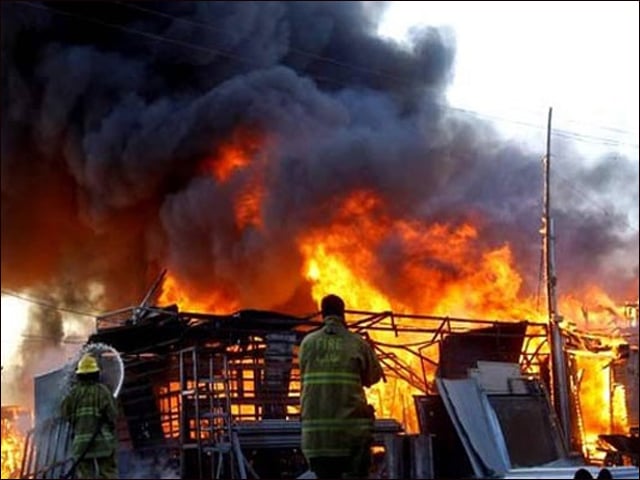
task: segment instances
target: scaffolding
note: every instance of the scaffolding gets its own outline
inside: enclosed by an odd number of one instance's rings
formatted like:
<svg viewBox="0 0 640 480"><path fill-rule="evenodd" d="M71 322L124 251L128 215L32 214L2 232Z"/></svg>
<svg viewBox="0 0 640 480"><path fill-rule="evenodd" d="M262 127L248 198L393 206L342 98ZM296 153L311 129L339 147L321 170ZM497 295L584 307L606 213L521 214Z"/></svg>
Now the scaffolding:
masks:
<svg viewBox="0 0 640 480"><path fill-rule="evenodd" d="M225 352L203 350L192 346L179 352L180 380L180 433L182 476L186 477L190 473L187 467L191 461L195 463L194 469L198 474L198 478L203 478L205 467L210 469L208 476L215 479L223 478L247 478L245 459L240 446L231 410L231 400L228 357Z"/></svg>

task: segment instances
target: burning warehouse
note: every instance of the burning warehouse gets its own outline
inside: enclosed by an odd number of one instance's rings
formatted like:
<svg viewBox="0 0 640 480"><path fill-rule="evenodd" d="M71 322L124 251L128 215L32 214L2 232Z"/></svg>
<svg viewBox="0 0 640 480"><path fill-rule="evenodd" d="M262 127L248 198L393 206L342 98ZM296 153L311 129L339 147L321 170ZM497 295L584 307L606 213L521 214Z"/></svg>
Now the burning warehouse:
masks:
<svg viewBox="0 0 640 480"><path fill-rule="evenodd" d="M305 477L308 467L300 449L300 378L297 354L301 339L320 324L316 316L298 317L267 311L243 310L227 316L180 311L176 306L162 307L143 306L102 316L87 346L103 358L104 379L118 395L122 410L118 422L120 473L127 478L290 478ZM348 316L351 329L369 334L386 372L386 383L368 390L368 400L378 412L374 430L376 460L372 478L467 478L505 475L515 469L556 463L575 469L579 458L573 458L549 400L549 359L546 323L486 321L429 316L351 311ZM69 371L64 368L35 378L36 429L28 436L19 478L59 478L71 465L68 429L57 417L56 392L63 390ZM619 448L619 464L638 462L636 450ZM618 479L637 474L637 469L617 467ZM618 441L637 442L637 437L617 435ZM114 349L119 352L119 362L108 356Z"/></svg>
<svg viewBox="0 0 640 480"><path fill-rule="evenodd" d="M2 403L33 415L35 431L19 430L14 414L3 415L3 477L22 469L23 475L61 474L66 450L66 427L56 419L57 391L82 344L103 345L122 362L122 383L109 381L118 395L122 469L132 475L215 476L218 467L237 476L297 476L307 470L299 450L298 349L302 336L319 325L317 301L331 291L345 297L351 330L368 336L384 364L387 381L368 390L368 400L376 409L376 467L381 475L482 476L484 472L539 465L577 452L598 463L633 464L631 429L637 425L637 382L637 345L622 331L627 319L616 305L637 295L638 260L636 219L638 215L638 162L612 150L586 162L568 138L554 137L564 180L552 175L558 271L557 293L567 377L564 394L557 395L549 320L540 291L540 150L504 138L492 123L449 106L445 96L453 73L455 42L449 29L419 28L406 46L376 34L386 5L373 2L158 2L146 4L102 2L7 2L1 2L2 67ZM469 423L461 397L499 420L509 460L498 443L479 455L475 433L495 431ZM536 412L540 448L527 453L518 434L522 410ZM149 285L165 266L169 272L155 288L156 298L144 298ZM103 316L143 298L142 306ZM21 437L20 462L9 440ZM451 464L448 451L468 460Z"/></svg>

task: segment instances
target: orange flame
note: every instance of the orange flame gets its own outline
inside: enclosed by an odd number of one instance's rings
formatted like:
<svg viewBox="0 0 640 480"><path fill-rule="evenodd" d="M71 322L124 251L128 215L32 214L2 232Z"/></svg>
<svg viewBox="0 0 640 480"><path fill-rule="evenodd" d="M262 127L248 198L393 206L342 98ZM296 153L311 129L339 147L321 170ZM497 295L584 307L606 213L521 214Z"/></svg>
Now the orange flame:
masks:
<svg viewBox="0 0 640 480"><path fill-rule="evenodd" d="M161 425L165 438L170 438L177 439L180 435L180 382L174 381L167 384L159 386L157 394L158 400L158 405L161 417Z"/></svg>
<svg viewBox="0 0 640 480"><path fill-rule="evenodd" d="M15 426L11 420L7 418L2 418L1 423L2 427L1 462L1 470L3 479L19 478L23 453L23 447L25 438Z"/></svg>
<svg viewBox="0 0 640 480"><path fill-rule="evenodd" d="M594 285L587 285L583 292L567 295L561 299L560 309L565 319L571 319L577 330L587 333L592 339L593 347L597 352L574 351L575 373L578 379L577 398L582 415L580 421L583 449L586 456L593 459L602 459L605 453L598 449L598 435L605 433L628 433L628 421L624 385L612 383L613 375L612 369L618 346L626 342L621 336L630 324L623 306L619 306L600 288Z"/></svg>
<svg viewBox="0 0 640 480"><path fill-rule="evenodd" d="M577 370L581 380L578 399L582 413L582 440L584 453L589 459L604 458L604 452L598 451L598 435L604 433L614 433L627 434L627 416L623 385L616 385L611 382L611 372L610 368L611 358L604 355L584 354L576 357Z"/></svg>
<svg viewBox="0 0 640 480"><path fill-rule="evenodd" d="M343 296L349 308L375 311L418 312L444 316L491 319L525 319L539 321L546 319L534 299L527 297L520 291L522 279L515 266L509 245L480 252L475 243L478 235L474 226L466 224L456 227L441 224L427 225L387 217L380 201L372 193L360 191L348 196L337 211L334 221L329 227L310 231L300 241L300 250L305 260L304 271L306 277L312 284L312 296L317 303L327 293L338 293ZM583 378L581 391L583 415L591 420L584 425L585 439L589 440L609 430L610 418L608 406L611 402L608 384L603 384L603 376L609 375L598 365L583 365L589 372ZM403 420L409 432L416 429L411 396L419 392L392 378L387 384L379 384L368 391L369 401L376 406L378 415L387 415ZM597 287L591 286L585 289L588 298L600 307L589 314L590 327L603 326L619 313L614 310L614 303ZM396 248L400 248L408 262L396 264L397 272L377 273L383 267L375 253L390 236L395 236ZM585 303L573 296L560 299L560 308L573 318L578 310L582 319ZM392 339L393 333L373 332L372 336L381 342L398 344L403 339ZM624 425L624 402L616 399L615 420L618 425ZM418 371L415 359L406 354L404 361ZM395 283L381 283L391 277ZM532 351L539 345L533 343L529 347ZM420 340L414 336L411 341Z"/></svg>
<svg viewBox="0 0 640 480"><path fill-rule="evenodd" d="M255 130L246 126L242 126L235 129L232 133L229 140L222 143L211 156L205 159L203 163L204 170L212 173L215 179L221 183L229 181L232 176L236 171L244 169L250 165L254 157L258 155L264 144L264 135Z"/></svg>
<svg viewBox="0 0 640 480"><path fill-rule="evenodd" d="M263 199L265 195L265 189L261 182L257 179L252 179L241 192L237 195L234 207L234 211L237 229L243 229L250 225L252 225L258 228L262 227L261 208Z"/></svg>
<svg viewBox="0 0 640 480"><path fill-rule="evenodd" d="M235 129L231 135L230 139L222 143L211 156L205 158L202 164L204 171L211 174L220 184L235 181L239 183L234 199L234 212L237 226L240 230L250 225L262 227L261 210L262 200L265 194L262 176L263 166L266 160L264 154L266 142L266 136L256 129L242 126ZM239 172L244 172L245 176L239 180L233 175Z"/></svg>
<svg viewBox="0 0 640 480"><path fill-rule="evenodd" d="M348 196L337 210L334 221L329 227L308 231L299 241L300 250L305 260L304 271L306 277L312 284L312 296L317 303L327 293L339 293L350 309L412 313L425 312L436 315L474 316L481 315L485 318L522 318L533 310L516 301L521 280L513 266L508 245L482 254L474 252L474 241L477 237L477 229L467 224L456 227L439 224L429 225L388 217L381 202L372 192L360 191ZM375 407L378 416L388 416L402 420L408 431L417 431L417 426L412 395L422 393L398 379L389 378L387 383L380 383L369 390L368 399ZM397 272L377 273L385 268L376 253L390 237L404 254L400 257L410 259L405 264L393 262ZM415 335L410 339L394 338L391 332L372 332L371 337L386 343L418 340ZM407 352L398 352L399 357L415 371L419 371L418 359ZM377 282L389 277L395 279L396 284L382 285Z"/></svg>
<svg viewBox="0 0 640 480"><path fill-rule="evenodd" d="M599 287L595 285L587 285L583 292L566 295L562 300L562 313L566 318L570 318L580 329L594 333L598 332L615 335L623 325L625 317L624 307L618 305Z"/></svg>
<svg viewBox="0 0 640 480"><path fill-rule="evenodd" d="M159 305L167 305L174 304L179 305L180 309L185 311L215 313L227 313L235 311L239 308L238 302L232 295L221 290L217 290L213 288L205 293L199 293L179 281L176 277L168 273L163 282L161 291L158 301Z"/></svg>
<svg viewBox="0 0 640 480"><path fill-rule="evenodd" d="M371 192L359 191L345 199L331 226L307 232L299 241L300 249L305 259L304 271L306 278L312 282L312 294L316 301L329 292L340 292L350 308L377 311L393 308L395 312L404 312L488 318L530 319L539 317L533 299L521 299L520 287L522 280L515 268L509 246L505 245L486 252L479 252L474 242L478 234L473 226L465 224L456 227L440 224L429 225L390 217L385 213L380 200ZM401 254L397 257L409 260L404 263L394 261L392 265L398 272L387 272L377 253L390 241ZM394 277L394 283L384 281L389 277Z"/></svg>
<svg viewBox="0 0 640 480"><path fill-rule="evenodd" d="M383 200L370 190L352 192L337 200L332 218L325 225L307 230L296 239L303 262L301 275L309 282L313 299L317 302L327 293L337 293L343 297L349 309L381 312L391 310L397 313L417 313L443 316L497 320L517 320L546 321L545 303L522 292L523 281L508 243L490 248L480 246L478 229L472 224L432 224L391 216L386 209ZM579 361L579 367L589 374L583 375L579 392L583 416L589 419L584 425L583 436L587 443L599 433L608 433L612 424L623 430L626 426L624 403L610 397L606 370L599 364ZM588 285L581 291L559 299L559 309L566 319L581 328L598 329L612 333L621 312L601 288ZM409 432L417 428L412 395L421 393L402 380L390 378L388 382L369 389L368 399L376 408L378 416L392 417L402 421ZM228 313L241 307L238 300L233 294L212 288L206 295L196 295L170 275L164 284L161 302L176 303L188 310ZM251 225L260 226L260 204L265 193L259 175L253 175L236 198L235 215L238 229ZM213 172L218 180L225 181L232 173L249 165L249 160L234 151L229 160L222 160ZM376 340L387 343L414 342L419 338L391 338L392 333L375 331L370 334ZM401 359L417 373L422 367L408 353ZM532 352L540 343L531 342L529 347ZM548 353L547 345L539 353Z"/></svg>

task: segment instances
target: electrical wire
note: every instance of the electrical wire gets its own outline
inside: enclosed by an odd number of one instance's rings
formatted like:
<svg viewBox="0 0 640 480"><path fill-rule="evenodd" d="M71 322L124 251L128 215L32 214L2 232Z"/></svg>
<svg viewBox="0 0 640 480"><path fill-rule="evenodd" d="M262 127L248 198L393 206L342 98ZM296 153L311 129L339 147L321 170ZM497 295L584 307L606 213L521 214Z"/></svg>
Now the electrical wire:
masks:
<svg viewBox="0 0 640 480"><path fill-rule="evenodd" d="M256 65L256 61L241 55L218 48L208 47L147 32L115 24L54 8L48 5L41 5L30 2L21 2L17 4L50 11L83 21L94 23L128 33L140 35L153 40L166 42L201 52L215 53L243 63ZM589 142L609 146L625 146L638 150L639 145L612 138L580 133L559 129L553 129L551 133L554 136L571 140ZM449 105L436 103L442 108L487 120L506 122L543 131L545 127L521 120L512 119L496 115L488 114ZM332 58L293 48L290 51L357 71L383 77L397 81L402 82L401 78L337 60ZM225 33L223 29L205 22L200 22L175 16L137 5L128 4L121 2L112 2L112 3L158 16L199 26L220 32ZM331 77L309 75L314 79L346 86L351 86ZM611 127L600 127L622 133L629 133L622 130ZM625 222L630 229L637 231L634 227ZM611 214L605 210L605 214Z"/></svg>
<svg viewBox="0 0 640 480"><path fill-rule="evenodd" d="M318 54L293 47L290 47L287 51L335 65L347 68L356 71L386 78L398 81L405 81L399 77L383 72L362 66L348 63L329 57ZM112 3L154 15L209 29L209 30L228 35L228 31L207 22L203 22L185 18L179 17L152 9L142 7L138 4L116 1Z"/></svg>
<svg viewBox="0 0 640 480"><path fill-rule="evenodd" d="M565 187L582 200L587 202L596 208L607 217L612 217L615 215L611 211L593 199L591 195L577 187L574 182L573 182L565 176L555 171L553 175L561 180L560 185ZM621 221L628 230L634 233L639 233L638 229L630 224L627 218L622 218Z"/></svg>
<svg viewBox="0 0 640 480"><path fill-rule="evenodd" d="M50 336L46 336L27 334L21 334L20 336L23 342L49 342L53 341L59 343L67 344L80 345L87 342L78 338L72 337L65 337L61 338ZM14 345L14 342L4 341L0 342L4 345Z"/></svg>
<svg viewBox="0 0 640 480"><path fill-rule="evenodd" d="M98 313L94 313L81 311L65 307L61 307L43 300L25 296L5 289L1 289L0 292L2 295L6 295L31 303L47 308L55 310L66 313L71 313L77 315L89 317L93 318L98 316Z"/></svg>
<svg viewBox="0 0 640 480"><path fill-rule="evenodd" d="M633 149L640 149L639 144L627 142L613 138L596 136L594 135L584 134L556 128L551 131L552 136L564 138L573 140L582 141L610 146L627 146ZM504 117L475 111L458 107L448 107L452 110L458 111L481 119L507 122L512 124L524 126L541 131L546 130L545 126L535 124L521 120L511 119Z"/></svg>
<svg viewBox="0 0 640 480"><path fill-rule="evenodd" d="M153 40L170 43L197 51L218 54L238 61L245 64L260 66L256 61L245 56L219 48L204 46L181 40L169 38L165 36L107 22L82 15L54 8L48 5L40 5L29 2L20 2L16 4L48 11L132 34L140 35ZM615 146L623 145L639 150L640 145L613 138L587 134L582 134L560 129L554 129L551 135L574 140L589 141L604 145ZM393 80L408 86L407 82L400 77L344 62L328 57L297 49L291 47L290 51L357 71ZM528 122L480 112L439 103L440 107L472 115L481 118L502 121L529 127L542 131L545 127ZM118 2L113 3L160 16L204 27L217 31L224 32L224 30L207 23L178 17L135 5ZM307 75L312 78L326 82L330 82L345 86L351 86L332 77ZM600 128L623 133L630 133L613 127L600 126Z"/></svg>

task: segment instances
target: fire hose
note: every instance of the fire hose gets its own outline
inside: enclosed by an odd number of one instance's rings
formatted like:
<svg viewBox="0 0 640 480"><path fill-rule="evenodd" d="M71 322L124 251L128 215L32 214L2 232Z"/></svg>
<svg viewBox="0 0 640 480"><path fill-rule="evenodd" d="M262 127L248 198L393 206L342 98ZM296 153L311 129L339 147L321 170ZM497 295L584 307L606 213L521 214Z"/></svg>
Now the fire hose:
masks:
<svg viewBox="0 0 640 480"><path fill-rule="evenodd" d="M92 446L104 423L106 416L103 409L100 414L96 427L84 450L78 457L71 466L66 474L61 477L64 479L70 479L74 477L76 468L79 464L84 458Z"/></svg>
<svg viewBox="0 0 640 480"><path fill-rule="evenodd" d="M110 385L113 393L113 397L117 398L123 385L124 377L124 364L117 350L109 345L101 343L92 343L85 346L80 353L80 355L88 353L100 356L104 355L106 353L111 355L108 356L114 358L117 366L117 379L112 379L113 385Z"/></svg>

